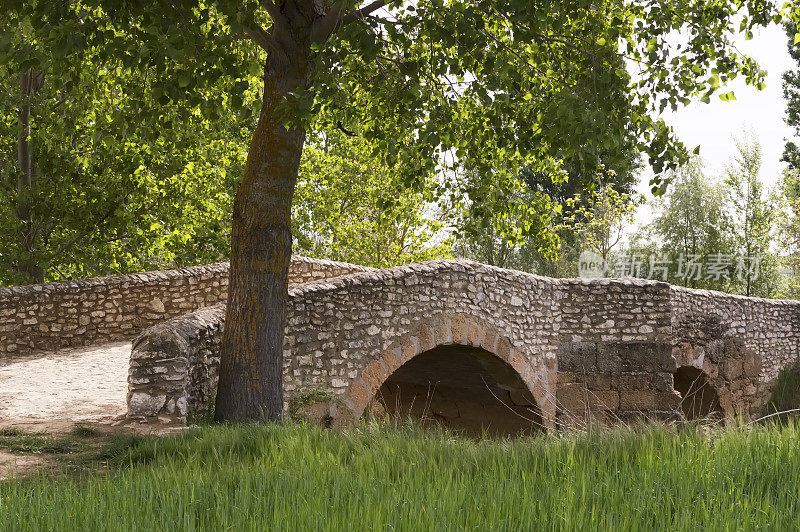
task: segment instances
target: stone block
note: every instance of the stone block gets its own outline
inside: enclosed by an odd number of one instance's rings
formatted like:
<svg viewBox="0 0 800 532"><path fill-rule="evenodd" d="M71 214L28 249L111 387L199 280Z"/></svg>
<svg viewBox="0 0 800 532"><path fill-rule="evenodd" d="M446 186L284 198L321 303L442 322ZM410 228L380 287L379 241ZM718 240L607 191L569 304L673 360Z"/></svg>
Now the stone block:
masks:
<svg viewBox="0 0 800 532"><path fill-rule="evenodd" d="M385 365L390 375L392 373L399 368L401 363L400 360L401 356L400 348L394 348L384 351L382 357Z"/></svg>
<svg viewBox="0 0 800 532"><path fill-rule="evenodd" d="M663 372L652 373L651 382L652 389L661 392L666 392L670 393L674 391L674 377L673 373Z"/></svg>
<svg viewBox="0 0 800 532"><path fill-rule="evenodd" d="M591 373L597 371L597 344L593 342L580 342L563 343L559 346L557 354L558 358L558 365L560 370L578 374L583 373Z"/></svg>
<svg viewBox="0 0 800 532"><path fill-rule="evenodd" d="M724 359L720 364L723 376L726 380L731 381L738 379L743 375L743 360L739 358L737 359Z"/></svg>
<svg viewBox="0 0 800 532"><path fill-rule="evenodd" d="M565 384L559 384L556 392L557 406L559 409L576 410L581 410L586 408L588 397L588 391L584 384L578 383L569 383Z"/></svg>
<svg viewBox="0 0 800 532"><path fill-rule="evenodd" d="M498 340L496 350L496 355L501 359L508 362L511 362L511 352L512 348L510 340L505 337L503 337Z"/></svg>
<svg viewBox="0 0 800 532"><path fill-rule="evenodd" d="M420 353L418 346L418 339L414 336L410 336L405 339L402 343L401 348L402 359L401 363L406 363Z"/></svg>
<svg viewBox="0 0 800 532"><path fill-rule="evenodd" d="M619 408L620 398L619 393L615 391L610 391L596 390L598 391L589 390L589 400L590 410L594 411L611 410L615 410Z"/></svg>
<svg viewBox="0 0 800 532"><path fill-rule="evenodd" d="M372 395L382 386L382 385L387 378L388 377L387 372L380 360L372 360L364 369L362 373L363 380Z"/></svg>
<svg viewBox="0 0 800 532"><path fill-rule="evenodd" d="M495 327L491 326L485 326L483 332L483 338L481 339L480 346L488 351L496 354L497 344L499 337L498 331Z"/></svg>
<svg viewBox="0 0 800 532"><path fill-rule="evenodd" d="M424 352L434 348L435 348L433 331L430 325L426 324L420 324L416 330L416 335L418 339L419 343L420 352Z"/></svg>
<svg viewBox="0 0 800 532"><path fill-rule="evenodd" d="M483 328L480 322L472 318L468 318L468 344L477 347L481 347L481 341L483 338Z"/></svg>
<svg viewBox="0 0 800 532"><path fill-rule="evenodd" d="M613 388L621 392L626 391L650 391L652 387L652 374L648 373L628 373L624 374L612 375L611 379Z"/></svg>
<svg viewBox="0 0 800 532"><path fill-rule="evenodd" d="M372 398L372 394L363 380L357 379L350 384L347 396L355 411L359 413L362 412Z"/></svg>
<svg viewBox="0 0 800 532"><path fill-rule="evenodd" d="M434 346L452 344L453 342L451 327L451 321L449 316L442 316L436 323L433 329L435 335L434 340Z"/></svg>
<svg viewBox="0 0 800 532"><path fill-rule="evenodd" d="M451 321L451 331L453 343L458 344L466 344L468 340L467 337L467 319L465 315L461 314L456 314Z"/></svg>
<svg viewBox="0 0 800 532"><path fill-rule="evenodd" d="M586 375L578 375L578 379L586 385L589 390L596 391L606 391L614 389L613 376L605 374L590 374Z"/></svg>
<svg viewBox="0 0 800 532"><path fill-rule="evenodd" d="M158 415L165 404L167 399L166 395L157 393L152 395L144 392L136 392L132 393L128 401L128 415L135 416L142 416L153 417Z"/></svg>
<svg viewBox="0 0 800 532"><path fill-rule="evenodd" d="M760 357L755 353L751 351L746 351L743 358L743 372L746 377L753 378L757 377L761 371L761 364Z"/></svg>
<svg viewBox="0 0 800 532"><path fill-rule="evenodd" d="M671 393L651 391L620 391L620 410L627 410L648 411L653 410L664 411L677 410L680 406L681 397L676 393Z"/></svg>

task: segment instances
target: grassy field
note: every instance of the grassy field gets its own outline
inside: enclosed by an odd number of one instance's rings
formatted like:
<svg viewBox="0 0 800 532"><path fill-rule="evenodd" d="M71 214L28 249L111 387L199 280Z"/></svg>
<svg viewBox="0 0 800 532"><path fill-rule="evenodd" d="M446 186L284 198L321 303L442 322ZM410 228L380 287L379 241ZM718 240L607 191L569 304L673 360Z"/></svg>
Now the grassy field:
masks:
<svg viewBox="0 0 800 532"><path fill-rule="evenodd" d="M791 424L727 429L711 433L698 427L679 430L655 427L505 441L477 441L414 428L368 427L345 435L301 425L206 427L163 439L116 437L97 457L108 465L0 482L0 530L645 530L797 530L800 526L800 427Z"/></svg>

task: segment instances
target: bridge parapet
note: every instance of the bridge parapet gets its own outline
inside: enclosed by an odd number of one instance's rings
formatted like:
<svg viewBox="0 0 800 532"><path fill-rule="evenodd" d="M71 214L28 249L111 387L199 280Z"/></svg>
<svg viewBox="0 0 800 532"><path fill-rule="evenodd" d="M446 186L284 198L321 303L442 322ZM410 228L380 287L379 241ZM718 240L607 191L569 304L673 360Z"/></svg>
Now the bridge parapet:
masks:
<svg viewBox="0 0 800 532"><path fill-rule="evenodd" d="M229 263L219 263L210 265L163 271L5 288L0 288L0 357L20 355L36 351L88 345L134 337L145 329L169 319L227 300ZM294 256L290 268L290 283L300 283L371 269L351 264Z"/></svg>

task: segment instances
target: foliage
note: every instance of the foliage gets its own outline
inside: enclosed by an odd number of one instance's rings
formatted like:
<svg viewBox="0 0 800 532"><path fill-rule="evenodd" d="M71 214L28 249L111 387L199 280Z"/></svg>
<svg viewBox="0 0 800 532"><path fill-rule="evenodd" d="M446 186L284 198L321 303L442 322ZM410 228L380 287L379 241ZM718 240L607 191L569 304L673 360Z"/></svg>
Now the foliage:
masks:
<svg viewBox="0 0 800 532"><path fill-rule="evenodd" d="M629 194L619 192L611 185L605 185L589 193L588 198L583 204L574 210L569 222L579 236L584 248L594 252L601 256L604 261L608 260L613 249L620 244L626 227L632 222L638 200Z"/></svg>
<svg viewBox="0 0 800 532"><path fill-rule="evenodd" d="M485 0L480 2L421 2L409 9L406 2L390 2L387 16L368 16L360 26L345 26L320 57L317 87L320 104L339 107L343 122L349 118L348 98L363 91L372 96L365 128L378 139L387 117L401 114L409 120L407 129L421 131L415 149L399 148L401 154L453 149L458 160L473 160L481 173L489 175L501 163L513 166L530 159L541 170L552 169L559 160L597 160L596 150L625 146L626 140L634 137L658 173L666 162L680 158L681 150L663 123L649 117L649 111L678 106L695 96L707 99L736 73L759 85L763 74L749 59L741 57L726 43L729 32L771 22L767 6L748 5L741 24L732 22L741 5L722 3L707 11L689 3L655 7L645 3L602 3L591 6L579 3L502 3ZM671 54L666 39L672 32L700 27L705 31L692 31L687 44ZM642 75L628 88L630 77L620 63L620 55L638 63Z"/></svg>
<svg viewBox="0 0 800 532"><path fill-rule="evenodd" d="M687 103L691 97L709 98L737 74L761 87L764 72L727 43L733 31L747 32L785 16L769 4L721 2L705 10L694 4L602 3L453 1L385 2L385 11L349 12L360 3L346 0L340 9L321 10L320 18L342 17L342 12L350 13L336 31L312 44L312 92L295 93L287 99L287 121L311 125L313 112L328 108L335 123L358 124L366 137L379 143L390 166L426 154L425 165L436 165L436 153L451 149L460 160L472 159L487 174L501 160L513 165L532 160L541 169L557 167L559 160L598 161L598 150L613 152L633 140L646 153L657 172L681 158L682 149L663 122L651 117L653 112ZM124 59L123 67L136 72L153 67L156 79L151 95L161 106L199 98L209 104L209 112L221 114L218 102L229 100L235 109L242 101L264 48L277 50L270 41L283 25L271 1L258 4L187 2L166 7L158 3L112 3L95 0L76 4L27 2L14 6L28 25L42 29L41 48L67 55L88 43L105 55ZM202 91L228 76L235 82L228 87L228 99L203 98ZM634 82L622 66L623 58L637 64L640 71ZM669 45L669 37L684 30L688 37L679 49ZM23 66L40 68L42 57L28 59ZM391 130L418 132L398 140ZM252 117L259 105L245 97ZM363 97L364 104L356 108L352 102ZM245 35L260 47L240 40Z"/></svg>
<svg viewBox="0 0 800 532"><path fill-rule="evenodd" d="M54 14L46 3L33 2L0 20L0 150L7 155L0 166L0 284L56 280L212 262L228 255L231 201L246 157L247 130L254 126L253 108L259 94L249 89L249 82L258 83L247 67L247 53L240 50L235 74L205 71L189 74L191 60L164 35L159 45L170 55L155 63L146 46L136 46L137 35L154 29L142 22L124 26L104 9L69 3ZM237 54L236 50L220 58L220 68L228 69ZM35 78L36 90L22 90L20 80ZM23 148L30 154L27 161L13 155ZM27 131L21 112L29 110Z"/></svg>
<svg viewBox="0 0 800 532"><path fill-rule="evenodd" d="M778 240L780 247L784 254L782 258L783 262L788 268L790 272L786 280L786 285L781 288L780 297L800 299L800 173L795 168L788 168L783 175L779 187L779 199L781 206L778 216Z"/></svg>
<svg viewBox="0 0 800 532"><path fill-rule="evenodd" d="M611 185L624 192L624 197L628 198L638 167L635 151L615 155L624 159L615 162L621 173L600 164L597 174L586 175L577 161L564 161L561 174L549 174L526 167L512 180L499 179L496 172L490 179L480 180L476 174L467 172L464 181L457 187L465 193L463 203L452 208L461 214L456 223L458 231L457 253L485 263L556 277L573 277L577 275L577 262L582 244L576 231L576 221L586 222L585 215L592 199L596 196L595 183Z"/></svg>
<svg viewBox="0 0 800 532"><path fill-rule="evenodd" d="M771 297L775 294L779 284L778 261L770 246L776 223L776 213L777 207L773 201L765 196L759 177L761 166L761 148L757 141L737 141L737 154L732 164L727 168L724 181L731 213L731 233L734 254L743 257L759 257L758 271L747 271L742 275L731 275L732 290L747 296Z"/></svg>
<svg viewBox="0 0 800 532"><path fill-rule="evenodd" d="M796 136L800 136L800 69L792 69L783 73L783 91L787 106L785 121L787 125L793 128ZM794 140L787 140L784 151L783 160L789 163L790 169L794 171L800 170L800 150ZM788 50L790 55L795 62L800 62L800 47L795 37L798 28L796 23L790 22L784 25L788 38Z"/></svg>
<svg viewBox="0 0 800 532"><path fill-rule="evenodd" d="M502 168L498 168L489 176L483 176L473 168L456 174L460 195L450 197L448 211L455 214L453 222L455 226L457 243L454 250L460 255L492 265L529 271L535 266L525 261L522 249L535 250L551 259L557 253L558 239L553 229L555 219L561 208L545 193L532 191L524 181Z"/></svg>
<svg viewBox="0 0 800 532"><path fill-rule="evenodd" d="M791 410L800 409L800 365L793 364L780 371L775 381L770 398L764 409L764 415L767 416L783 412L786 413L770 418L782 421L797 417L797 412L787 413Z"/></svg>
<svg viewBox="0 0 800 532"><path fill-rule="evenodd" d="M627 253L657 261L659 269L666 268L667 279L649 272L650 277L679 283L696 288L708 288L751 296L774 297L780 285L777 256L770 246L776 228L778 207L774 197L765 194L759 178L761 163L761 149L756 141L737 141L738 153L729 164L721 181L714 182L704 174L701 161L696 159L676 173L672 179L674 186L667 195L657 202L655 219L635 239Z"/></svg>
<svg viewBox="0 0 800 532"><path fill-rule="evenodd" d="M324 403L328 405L334 405L343 406L343 399L330 390L320 386L311 386L299 392L289 401L288 408L289 418L294 421L298 422L303 421L306 408L318 403Z"/></svg>
<svg viewBox="0 0 800 532"><path fill-rule="evenodd" d="M387 165L384 157L373 153L370 145L360 138L335 132L325 134L320 140L305 149L295 193L293 212L293 229L296 251L310 256L337 260L376 267L385 267L449 256L449 242L444 239L436 244L434 240L443 224L435 220L434 176L423 177L413 188L403 182L404 169Z"/></svg>
<svg viewBox="0 0 800 532"><path fill-rule="evenodd" d="M193 530L197 529L370 530L530 529L532 522L540 529L627 530L654 529L685 530L767 529L788 530L795 528L800 501L800 430L795 422L780 426L760 426L708 432L689 425L679 431L658 427L500 441L463 439L448 433L403 427L398 430L370 426L345 434L305 426L287 425L206 427L168 438L122 440L108 460L113 465L110 472L76 477L39 477L0 483L0 528L12 530L50 529Z"/></svg>
<svg viewBox="0 0 800 532"><path fill-rule="evenodd" d="M688 272L684 265L693 257L704 257L714 254L730 254L734 248L731 233L731 222L724 185L714 182L704 175L701 161L697 158L671 175L672 187L668 193L655 204L655 218L645 229L645 234L639 236L640 246L642 240L651 239L655 244L658 258L668 257L670 263L668 280L695 288L708 288L725 289L726 281L706 279L703 271L699 280L693 275L681 275Z"/></svg>

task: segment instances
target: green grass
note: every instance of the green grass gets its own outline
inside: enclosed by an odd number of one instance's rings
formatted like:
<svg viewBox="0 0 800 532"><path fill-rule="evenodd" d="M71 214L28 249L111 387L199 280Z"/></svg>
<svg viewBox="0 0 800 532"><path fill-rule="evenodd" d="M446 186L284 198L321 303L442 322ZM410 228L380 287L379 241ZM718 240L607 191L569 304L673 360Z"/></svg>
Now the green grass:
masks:
<svg viewBox="0 0 800 532"><path fill-rule="evenodd" d="M679 430L657 427L502 441L482 441L458 438L443 432L369 427L345 435L308 426L211 426L168 438L116 437L102 455L110 463L108 473L21 479L0 483L0 530L596 530L796 530L800 520L800 424L788 424L726 429L711 433L697 426Z"/></svg>
<svg viewBox="0 0 800 532"><path fill-rule="evenodd" d="M88 438L95 437L99 435L99 431L95 428L79 424L73 427L71 431L71 435L80 438Z"/></svg>
<svg viewBox="0 0 800 532"><path fill-rule="evenodd" d="M71 437L63 438L57 438L41 434L28 432L17 429L0 429L0 449L19 454L64 454L76 452L84 448L82 444Z"/></svg>

